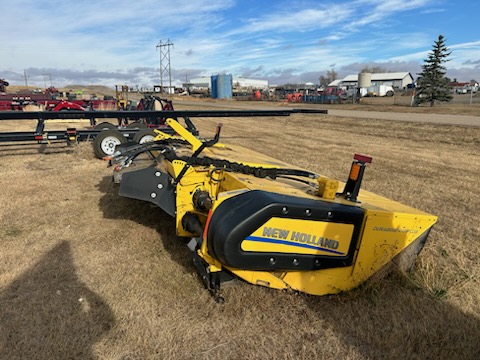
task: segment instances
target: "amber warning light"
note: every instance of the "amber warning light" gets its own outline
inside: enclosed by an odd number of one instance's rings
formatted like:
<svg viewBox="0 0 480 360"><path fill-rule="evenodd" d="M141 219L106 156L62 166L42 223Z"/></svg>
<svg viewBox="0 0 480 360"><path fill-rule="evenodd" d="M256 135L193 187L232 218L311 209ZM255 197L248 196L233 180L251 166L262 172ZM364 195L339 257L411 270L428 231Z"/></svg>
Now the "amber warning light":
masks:
<svg viewBox="0 0 480 360"><path fill-rule="evenodd" d="M358 154L354 154L354 159L350 171L349 176L342 194L346 199L354 202L358 202L357 199L359 192L363 176L366 165L372 162L372 157L364 155Z"/></svg>

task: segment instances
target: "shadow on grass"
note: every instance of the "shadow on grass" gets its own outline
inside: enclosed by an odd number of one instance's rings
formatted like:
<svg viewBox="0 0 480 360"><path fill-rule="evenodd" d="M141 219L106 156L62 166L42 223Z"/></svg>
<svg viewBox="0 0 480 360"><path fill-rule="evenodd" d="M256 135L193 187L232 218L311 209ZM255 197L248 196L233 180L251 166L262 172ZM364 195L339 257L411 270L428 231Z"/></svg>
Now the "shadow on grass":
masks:
<svg viewBox="0 0 480 360"><path fill-rule="evenodd" d="M189 239L179 238L176 234L175 218L171 217L158 207L147 202L118 196L119 185L113 183L111 176L106 176L101 180L97 186L98 190L103 194L99 202L99 207L103 213L105 218L114 219L127 219L156 230L160 236L163 246L173 260L186 268L190 273L194 268L192 262L191 252L186 245Z"/></svg>
<svg viewBox="0 0 480 360"><path fill-rule="evenodd" d="M315 311L330 326L332 330L346 346L360 352L365 358L378 359L480 359L480 319L450 304L445 300L434 296L423 289L416 287L402 274L396 272L383 279L381 283L369 284L351 292L334 296L322 297L307 296L306 301L309 307Z"/></svg>
<svg viewBox="0 0 480 360"><path fill-rule="evenodd" d="M92 346L107 332L111 329L115 321L112 311L99 296L91 291L77 278L69 244L63 241L42 257L38 263L33 266L13 282L4 290L0 294L0 359L93 359Z"/></svg>

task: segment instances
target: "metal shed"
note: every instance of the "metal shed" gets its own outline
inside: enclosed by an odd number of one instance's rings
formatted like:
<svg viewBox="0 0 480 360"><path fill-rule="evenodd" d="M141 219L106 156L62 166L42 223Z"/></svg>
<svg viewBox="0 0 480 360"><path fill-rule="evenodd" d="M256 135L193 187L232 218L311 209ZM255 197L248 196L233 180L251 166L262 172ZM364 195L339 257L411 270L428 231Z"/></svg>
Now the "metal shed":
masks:
<svg viewBox="0 0 480 360"><path fill-rule="evenodd" d="M414 82L412 75L408 72L393 72L389 73L371 73L371 85L390 85L397 89L401 89L405 88L410 84ZM341 85L347 86L351 86L358 85L358 74L354 74L346 76L341 82Z"/></svg>

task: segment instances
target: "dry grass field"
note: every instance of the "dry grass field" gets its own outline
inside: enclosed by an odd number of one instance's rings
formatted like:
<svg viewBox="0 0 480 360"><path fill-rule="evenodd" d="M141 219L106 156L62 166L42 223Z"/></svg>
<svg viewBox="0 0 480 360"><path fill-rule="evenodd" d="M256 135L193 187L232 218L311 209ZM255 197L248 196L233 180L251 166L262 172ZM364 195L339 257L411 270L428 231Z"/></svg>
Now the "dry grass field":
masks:
<svg viewBox="0 0 480 360"><path fill-rule="evenodd" d="M0 144L0 359L378 359L480 359L480 194L480 128L298 114L288 117L223 119L222 141L240 144L325 175L345 181L354 152L372 154L373 162L366 172L364 185L366 189L440 216L410 278L395 272L384 278L371 281L360 288L340 295L317 297L268 289L240 282L224 290L226 303L218 306L204 289L195 272L185 240L175 237L174 221L157 208L141 202L119 197L106 164L94 158L91 144L84 142L70 148L63 144ZM198 119L196 123L203 136L212 136L217 119ZM21 127L13 122L0 123L0 131Z"/></svg>

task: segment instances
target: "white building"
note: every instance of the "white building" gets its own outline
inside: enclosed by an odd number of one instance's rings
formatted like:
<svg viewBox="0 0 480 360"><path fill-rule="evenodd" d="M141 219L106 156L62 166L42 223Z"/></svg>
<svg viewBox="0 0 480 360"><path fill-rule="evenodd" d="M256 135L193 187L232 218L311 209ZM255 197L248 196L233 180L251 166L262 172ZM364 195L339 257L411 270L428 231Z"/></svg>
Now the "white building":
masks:
<svg viewBox="0 0 480 360"><path fill-rule="evenodd" d="M233 80L233 87L236 88L248 89L263 90L267 90L269 87L268 80L248 79L249 78L239 77L234 77Z"/></svg>
<svg viewBox="0 0 480 360"><path fill-rule="evenodd" d="M206 88L211 89L211 77L209 76L205 76L203 77L190 79L188 84L193 87L200 88Z"/></svg>
<svg viewBox="0 0 480 360"><path fill-rule="evenodd" d="M415 81L412 76L409 72L393 72L389 73L371 73L371 86L380 85L389 85L397 89L402 89L407 87L407 85L411 84ZM358 74L355 74L347 76L340 82L342 86L354 86L358 85Z"/></svg>
<svg viewBox="0 0 480 360"><path fill-rule="evenodd" d="M242 77L233 77L233 88L263 90L263 89L267 90L269 87L268 80L249 79ZM189 80L189 84L193 87L200 88L207 88L211 89L211 76L205 77L194 78Z"/></svg>

